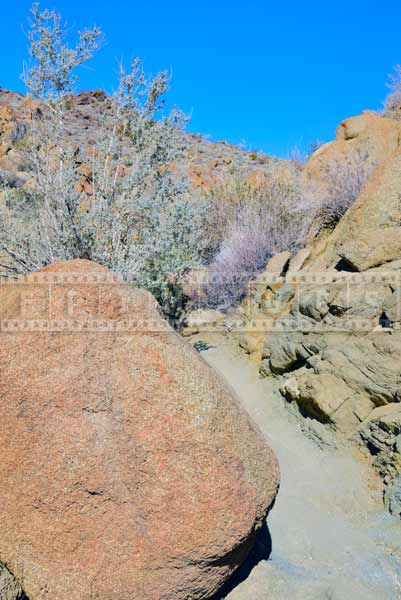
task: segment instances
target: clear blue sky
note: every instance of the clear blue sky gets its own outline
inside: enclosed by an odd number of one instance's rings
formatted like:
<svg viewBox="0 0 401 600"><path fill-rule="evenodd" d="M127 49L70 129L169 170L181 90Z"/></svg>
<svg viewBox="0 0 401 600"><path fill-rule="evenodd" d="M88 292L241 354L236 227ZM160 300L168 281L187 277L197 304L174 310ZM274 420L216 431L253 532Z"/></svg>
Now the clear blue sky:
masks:
<svg viewBox="0 0 401 600"><path fill-rule="evenodd" d="M150 0L49 0L41 2L42 7L54 8L63 14L70 25L81 27L97 24L105 31L107 43L89 67L80 71L80 87L112 89L120 59L126 62L137 55L144 59L147 70L154 73L163 68L171 69L173 74L171 100L186 111L192 113L191 130L236 143L245 142L248 147L284 156L295 146L305 148L314 140L326 141L332 139L336 125L344 118L367 108L380 108L386 92L386 77L394 65L401 62L401 0L376 1L372 0L267 1L250 0L235 4L235 0L170 1ZM27 45L21 26L25 23L30 1L16 0L2 3L0 29L0 86L16 90L24 89L19 77Z"/></svg>

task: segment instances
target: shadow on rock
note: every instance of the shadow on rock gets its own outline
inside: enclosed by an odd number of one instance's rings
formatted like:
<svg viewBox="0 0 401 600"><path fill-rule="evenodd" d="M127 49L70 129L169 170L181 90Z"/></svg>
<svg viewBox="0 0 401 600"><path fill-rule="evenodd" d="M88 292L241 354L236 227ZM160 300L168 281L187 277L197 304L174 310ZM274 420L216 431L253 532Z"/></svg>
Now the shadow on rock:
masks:
<svg viewBox="0 0 401 600"><path fill-rule="evenodd" d="M247 557L238 569L233 574L229 580L224 585L210 600L222 600L235 588L242 582L247 579L253 569L259 562L268 560L271 554L272 548L272 540L266 521L257 534L253 545Z"/></svg>

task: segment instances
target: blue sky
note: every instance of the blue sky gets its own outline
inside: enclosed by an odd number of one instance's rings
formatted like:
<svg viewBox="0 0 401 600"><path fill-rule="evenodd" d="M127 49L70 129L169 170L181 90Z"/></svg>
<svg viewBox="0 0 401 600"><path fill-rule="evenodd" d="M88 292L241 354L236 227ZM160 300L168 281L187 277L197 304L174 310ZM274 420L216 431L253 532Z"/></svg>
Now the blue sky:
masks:
<svg viewBox="0 0 401 600"><path fill-rule="evenodd" d="M107 43L90 66L80 71L80 87L112 90L121 58L127 63L135 56L143 57L146 69L152 73L168 67L173 75L170 100L192 115L190 129L220 140L246 144L249 148L287 157L293 147L304 149L314 140L327 141L332 139L336 126L343 118L360 113L364 108L379 109L385 96L387 75L395 64L401 63L401 2L397 0L383 2L364 0L274 1L251 0L236 4L234 0L192 2L182 1L62 0L41 1L41 7L54 8L63 14L70 26L82 27L97 24L105 31ZM28 45L22 29L31 2L24 0L2 3L0 29L0 86L23 91L19 76Z"/></svg>

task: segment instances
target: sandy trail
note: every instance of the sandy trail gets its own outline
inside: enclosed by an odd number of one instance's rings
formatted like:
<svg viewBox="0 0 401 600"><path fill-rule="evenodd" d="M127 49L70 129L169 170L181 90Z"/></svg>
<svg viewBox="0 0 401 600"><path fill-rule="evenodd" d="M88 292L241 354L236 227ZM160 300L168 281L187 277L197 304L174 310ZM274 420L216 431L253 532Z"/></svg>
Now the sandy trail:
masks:
<svg viewBox="0 0 401 600"><path fill-rule="evenodd" d="M251 564L246 565L237 577L235 587L219 596L231 600L392 600L401 599L401 524L383 509L378 482L370 468L348 449L321 448L301 431L299 420L290 413L271 382L259 378L256 368L246 356L222 339L208 341L215 346L202 352L202 356L233 388L242 404L260 428L279 459L281 470L281 485L277 502L268 519L268 529L261 536Z"/></svg>

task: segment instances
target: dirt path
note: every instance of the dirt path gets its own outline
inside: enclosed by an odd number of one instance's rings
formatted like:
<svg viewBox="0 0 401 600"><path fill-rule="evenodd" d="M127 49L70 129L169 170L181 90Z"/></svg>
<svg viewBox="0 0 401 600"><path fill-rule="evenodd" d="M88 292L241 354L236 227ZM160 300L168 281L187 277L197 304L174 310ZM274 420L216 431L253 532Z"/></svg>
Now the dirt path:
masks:
<svg viewBox="0 0 401 600"><path fill-rule="evenodd" d="M401 600L401 524L384 511L377 482L369 466L357 459L349 449L322 448L304 434L296 417L292 416L270 382L259 378L257 371L247 357L222 340L210 340L216 346L202 352L202 356L234 389L242 404L257 423L278 457L282 474L280 492L275 506L267 521L271 537L271 551L269 560L260 560L249 574L244 568L238 579L247 577L223 596L228 600ZM269 534L267 530L260 542L262 555L270 550Z"/></svg>

